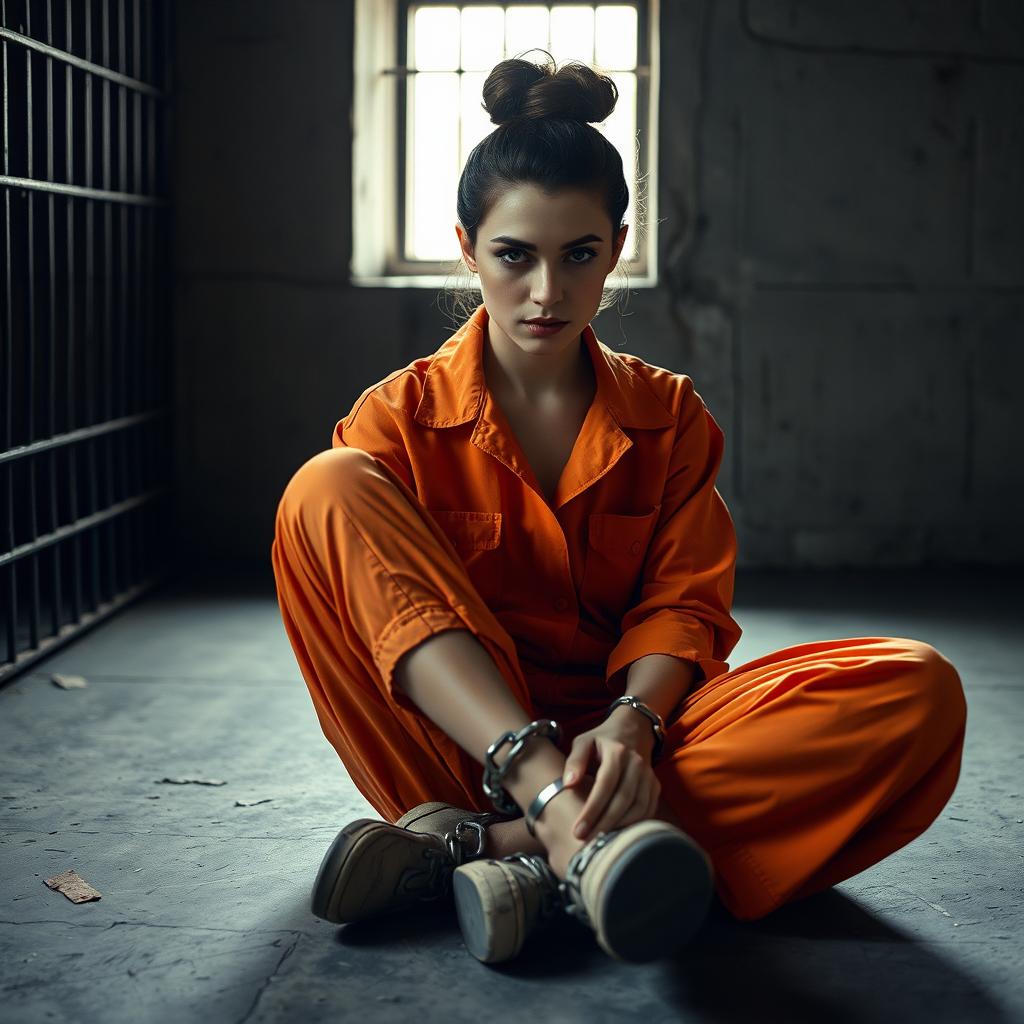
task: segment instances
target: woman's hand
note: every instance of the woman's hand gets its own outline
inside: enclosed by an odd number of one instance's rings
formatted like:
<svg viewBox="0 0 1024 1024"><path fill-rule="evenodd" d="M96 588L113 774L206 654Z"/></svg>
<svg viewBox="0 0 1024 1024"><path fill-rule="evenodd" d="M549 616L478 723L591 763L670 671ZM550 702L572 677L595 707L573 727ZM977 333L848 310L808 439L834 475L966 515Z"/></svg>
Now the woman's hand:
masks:
<svg viewBox="0 0 1024 1024"><path fill-rule="evenodd" d="M582 840L601 831L609 832L655 816L661 789L652 767L651 756L655 740L649 721L626 704L616 708L602 724L575 737L563 771L563 779L567 787L574 788L585 778L592 759L596 758L598 768L594 782L574 827L573 835Z"/></svg>

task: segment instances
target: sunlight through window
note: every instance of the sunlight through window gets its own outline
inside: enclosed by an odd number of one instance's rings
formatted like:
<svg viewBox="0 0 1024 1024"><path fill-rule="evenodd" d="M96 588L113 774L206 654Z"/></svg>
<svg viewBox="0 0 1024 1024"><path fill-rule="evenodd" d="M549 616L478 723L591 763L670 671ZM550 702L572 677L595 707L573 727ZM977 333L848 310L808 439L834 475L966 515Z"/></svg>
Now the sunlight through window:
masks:
<svg viewBox="0 0 1024 1024"><path fill-rule="evenodd" d="M482 87L487 74L498 61L515 55L538 61L542 54L528 52L537 49L549 50L558 65L578 59L613 78L620 93L616 109L604 123L595 125L620 151L631 199L624 218L631 228L621 257L629 262L637 257L637 235L633 222L638 160L638 16L635 4L556 4L545 6L533 4L499 5L421 5L409 7L407 86L405 259L413 261L454 261L460 256L454 225L457 219L455 199L459 176L473 147L495 128L482 106Z"/></svg>

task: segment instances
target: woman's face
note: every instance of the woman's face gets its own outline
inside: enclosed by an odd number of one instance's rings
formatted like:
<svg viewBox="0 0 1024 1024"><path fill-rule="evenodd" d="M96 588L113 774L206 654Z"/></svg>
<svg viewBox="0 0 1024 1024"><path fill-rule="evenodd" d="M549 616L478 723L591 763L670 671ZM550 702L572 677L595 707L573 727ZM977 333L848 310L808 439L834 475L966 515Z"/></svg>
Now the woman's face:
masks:
<svg viewBox="0 0 1024 1024"><path fill-rule="evenodd" d="M616 264L629 228L625 224L613 239L606 209L595 193L565 189L549 195L531 183L509 188L495 201L478 227L475 248L471 249L468 237L460 224L455 226L467 266L479 275L481 292L489 317L491 330L500 330L511 343L529 353L550 352L571 346L596 314L607 276ZM524 321L538 316L566 321L554 334L535 336Z"/></svg>

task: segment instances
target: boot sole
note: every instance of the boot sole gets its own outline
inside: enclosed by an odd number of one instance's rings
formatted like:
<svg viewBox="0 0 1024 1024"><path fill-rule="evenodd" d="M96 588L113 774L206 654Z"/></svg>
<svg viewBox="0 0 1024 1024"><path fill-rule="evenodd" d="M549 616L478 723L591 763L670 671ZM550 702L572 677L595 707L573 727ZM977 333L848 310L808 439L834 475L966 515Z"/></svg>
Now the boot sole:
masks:
<svg viewBox="0 0 1024 1024"><path fill-rule="evenodd" d="M409 840L385 823L371 819L358 819L341 828L323 858L312 888L310 908L314 915L334 923L349 923L398 909L420 901L423 895L422 890L403 890L404 871L400 871L397 878L384 880L381 873L402 857L388 858L388 850L398 844L408 847ZM352 884L355 868L362 863L370 863L373 868L357 887ZM382 891L388 895L383 899L379 898Z"/></svg>
<svg viewBox="0 0 1024 1024"><path fill-rule="evenodd" d="M453 875L453 894L457 916L467 950L481 962L494 963L510 959L519 953L526 939L526 911L516 878L512 870L499 860L472 861L458 868Z"/></svg>
<svg viewBox="0 0 1024 1024"><path fill-rule="evenodd" d="M599 903L594 929L599 943L611 956L627 962L644 963L669 955L689 940L705 920L713 897L713 870L706 853L679 829L667 826L635 839L608 867L603 880L598 879Z"/></svg>

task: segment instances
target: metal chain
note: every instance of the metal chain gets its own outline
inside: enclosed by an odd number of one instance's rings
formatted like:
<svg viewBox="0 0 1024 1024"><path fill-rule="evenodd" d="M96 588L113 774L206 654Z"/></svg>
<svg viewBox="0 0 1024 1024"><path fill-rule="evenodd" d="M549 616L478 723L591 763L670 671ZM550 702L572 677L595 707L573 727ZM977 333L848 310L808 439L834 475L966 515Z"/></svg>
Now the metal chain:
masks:
<svg viewBox="0 0 1024 1024"><path fill-rule="evenodd" d="M602 831L593 839L577 851L570 860L566 872L566 877L560 884L561 890L566 912L592 927L591 919L585 907L582 897L581 875L591 861L596 852L609 842L613 834Z"/></svg>
<svg viewBox="0 0 1024 1024"><path fill-rule="evenodd" d="M517 814L520 810L519 806L503 786L503 782L514 760L522 753L529 738L535 735L546 736L557 746L561 738L561 729L556 721L548 719L537 719L514 733L510 731L503 734L488 747L485 754L482 786L485 793L499 812L506 814ZM496 764L495 755L508 743L512 744L509 754L500 767Z"/></svg>
<svg viewBox="0 0 1024 1024"><path fill-rule="evenodd" d="M515 853L503 859L508 860L518 860L534 874L540 882L542 895L542 901L540 915L541 921L546 921L564 909L564 899L561 885L553 870L544 858L539 855L530 855L522 853Z"/></svg>

